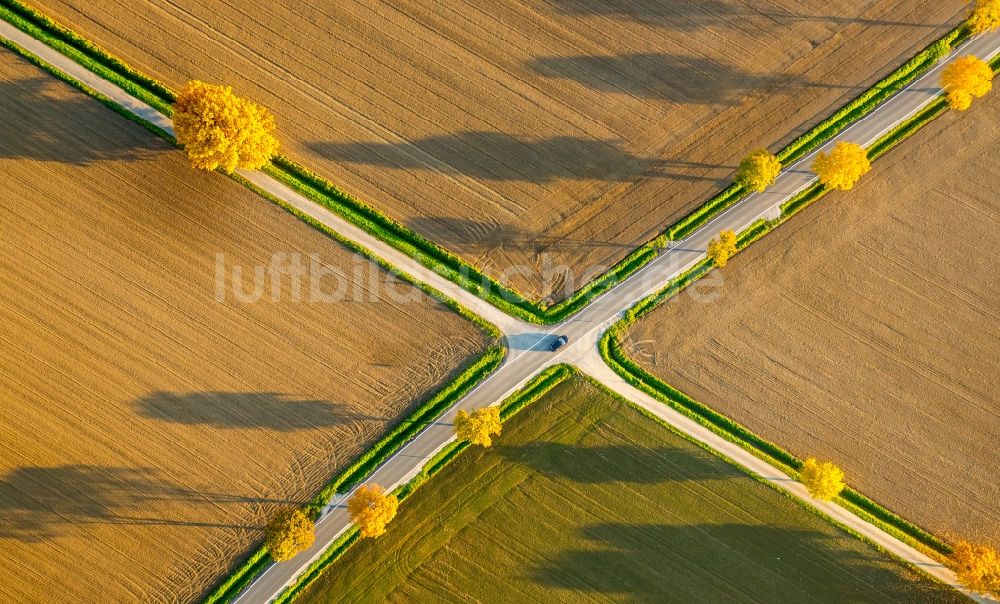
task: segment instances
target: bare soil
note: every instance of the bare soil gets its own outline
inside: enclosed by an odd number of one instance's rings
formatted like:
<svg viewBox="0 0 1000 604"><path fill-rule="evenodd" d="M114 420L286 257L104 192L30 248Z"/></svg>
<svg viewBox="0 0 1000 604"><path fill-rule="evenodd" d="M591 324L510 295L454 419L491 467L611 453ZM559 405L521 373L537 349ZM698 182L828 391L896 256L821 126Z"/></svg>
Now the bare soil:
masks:
<svg viewBox="0 0 1000 604"><path fill-rule="evenodd" d="M239 302L229 284L224 303L216 300L216 254L224 254L229 278L233 267L269 267L273 253L312 255L343 280L355 271L384 281L388 274L222 175L192 171L181 153L146 131L2 49L0 63L0 333L0 600L7 602L96 602L192 601L262 536L261 526L277 506L309 499L318 488L485 345L479 329L408 284L395 283L392 291L367 286L343 302L293 301L287 275L279 301ZM330 293L334 278L327 275L323 288ZM242 277L244 288L251 291L252 277Z"/></svg>
<svg viewBox="0 0 1000 604"><path fill-rule="evenodd" d="M176 88L192 77L226 83L275 110L286 152L355 195L533 297L560 299L711 196L731 179L736 164L749 149L760 146L777 149L868 87L957 23L967 9L965 0L521 0L506 2L411 0L367 0L321 3L176 0L36 0L42 9L143 71Z"/></svg>
<svg viewBox="0 0 1000 604"><path fill-rule="evenodd" d="M722 272L721 288L700 288L698 296L681 295L639 323L631 335L634 356L673 385L796 454L832 459L846 470L849 483L916 524L944 536L985 539L1000 547L1000 373L996 372L1000 343L1000 273L996 261L996 234L1000 228L1000 174L995 167L1000 148L1000 96L994 94L965 114L947 113L885 157L853 192L830 194L732 260Z"/></svg>

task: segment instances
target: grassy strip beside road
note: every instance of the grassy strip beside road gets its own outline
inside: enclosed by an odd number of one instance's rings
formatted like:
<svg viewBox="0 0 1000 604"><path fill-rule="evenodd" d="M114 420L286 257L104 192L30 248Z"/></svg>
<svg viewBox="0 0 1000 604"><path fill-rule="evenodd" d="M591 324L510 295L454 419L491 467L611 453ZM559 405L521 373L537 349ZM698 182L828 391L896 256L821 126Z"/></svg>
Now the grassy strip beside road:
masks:
<svg viewBox="0 0 1000 604"><path fill-rule="evenodd" d="M263 170L272 177L415 259L427 267L512 316L537 324L552 324L564 320L585 306L590 300L615 286L653 260L666 241L683 238L744 197L746 192L734 183L669 228L666 232L634 250L605 273L586 284L569 297L551 306L530 299L497 281L449 251L339 189L333 184L288 158L280 157ZM175 93L162 83L141 73L89 41L18 0L0 0L0 17L167 115L171 115ZM849 124L865 115L916 78L969 34L960 25L778 153L785 166L828 140ZM143 124L172 141L172 137L157 128ZM125 116L127 111L115 105L114 109Z"/></svg>
<svg viewBox="0 0 1000 604"><path fill-rule="evenodd" d="M37 56L5 38L0 38L0 45L10 50L32 64L83 93L93 98L121 116L146 128L158 136L174 142L174 138L159 127L137 116L106 96L89 87L85 84L54 67ZM0 5L0 17L4 16L5 9Z"/></svg>
<svg viewBox="0 0 1000 604"><path fill-rule="evenodd" d="M576 370L567 365L556 365L547 369L533 378L529 383L506 399L500 405L502 422L506 422L520 411L543 396L556 386L576 374ZM307 587L331 564L341 557L358 538L358 530L353 526L334 541L321 557L312 563L307 570L298 576L296 581L275 598L272 604L286 604L292 601ZM430 478L442 470L462 452L469 448L469 443L462 441L454 441L446 446L425 464L420 473L407 484L397 488L394 492L400 501L404 501Z"/></svg>
<svg viewBox="0 0 1000 604"><path fill-rule="evenodd" d="M390 457L424 428L429 425L446 410L456 403L471 389L499 366L504 358L505 348L494 346L461 371L439 390L416 408L413 412L346 468L330 480L309 503L307 507L317 514L336 494L346 492L359 482L375 468ZM223 604L231 601L272 562L263 545L259 546L227 576L204 598L203 604ZM334 545L343 545L339 540Z"/></svg>

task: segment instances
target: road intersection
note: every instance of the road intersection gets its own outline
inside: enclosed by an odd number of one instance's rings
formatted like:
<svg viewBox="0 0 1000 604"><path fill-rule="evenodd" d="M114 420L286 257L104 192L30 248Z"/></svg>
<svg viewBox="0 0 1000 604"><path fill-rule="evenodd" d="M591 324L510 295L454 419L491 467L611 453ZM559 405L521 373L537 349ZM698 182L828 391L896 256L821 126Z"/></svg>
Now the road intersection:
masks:
<svg viewBox="0 0 1000 604"><path fill-rule="evenodd" d="M362 229L350 223L261 172L240 172L240 176L278 199L304 213L412 277L445 294L501 329L508 351L504 364L364 479L366 484L378 484L390 490L411 480L432 456L454 439L452 421L458 410L496 405L546 368L559 363L571 364L630 401L656 415L680 431L715 450L753 474L800 499L934 577L959 589L955 576L948 568L835 504L812 500L802 485L774 467L625 382L601 359L597 344L604 332L638 301L659 290L704 258L708 242L722 230L739 232L760 219L780 216L780 205L816 181L809 168L816 154L843 140L868 146L918 112L939 95L940 70L948 61L944 61L818 149L782 171L772 188L745 198L681 241L672 242L656 259L564 321L544 327L522 321L507 314ZM271 601L287 587L351 525L345 504L352 492L335 496L317 524L315 545L291 561L271 565L238 596L239 604L257 604ZM5 21L0 21L0 35L102 94L144 120L172 133L171 119ZM1000 52L1000 31L968 41L953 54L990 58ZM552 353L547 345L557 335L569 336L569 344Z"/></svg>

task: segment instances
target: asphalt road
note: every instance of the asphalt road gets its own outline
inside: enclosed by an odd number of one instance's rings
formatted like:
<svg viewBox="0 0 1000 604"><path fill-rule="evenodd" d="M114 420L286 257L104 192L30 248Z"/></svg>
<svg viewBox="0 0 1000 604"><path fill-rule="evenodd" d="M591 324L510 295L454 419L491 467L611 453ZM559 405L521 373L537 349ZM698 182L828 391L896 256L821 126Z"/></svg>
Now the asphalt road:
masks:
<svg viewBox="0 0 1000 604"><path fill-rule="evenodd" d="M498 326L504 334L509 354L501 367L365 479L367 484L378 484L390 490L412 478L429 458L454 438L452 420L459 409L474 409L496 404L548 366L559 363L572 363L635 403L650 409L689 435L728 455L731 459L864 534L888 550L950 584L956 583L951 571L841 508L831 509L808 498L802 487L780 472L624 383L600 358L596 344L603 332L637 301L658 290L703 258L709 241L722 230L741 231L761 217L775 216L776 208L816 180L808 168L817 154L842 140L868 145L921 109L941 92L937 84L945 61L822 147L783 171L773 186L765 192L747 197L683 240L672 244L657 259L565 321L555 326L539 327L509 316L405 255L260 172L241 172L242 177L308 214L414 277L438 289ZM236 600L242 604L268 602L282 591L350 525L345 503L352 493L344 493L331 502L317 526L315 546L288 562L271 565ZM54 50L0 20L0 34L110 98L143 119L172 132L170 119ZM1000 52L1000 31L968 41L956 54L989 58ZM553 354L546 345L559 335L568 335L571 343Z"/></svg>
<svg viewBox="0 0 1000 604"><path fill-rule="evenodd" d="M943 60L939 65L823 146L784 170L773 185L765 192L749 196L683 240L675 242L654 261L562 323L542 329L526 324L523 331L512 332L504 329L508 345L508 357L502 366L457 404L372 474L364 483L381 485L389 490L405 483L415 475L429 458L454 438L452 420L459 409L474 409L497 404L546 367L558 363L570 363L580 366L593 366L594 358L603 366L596 345L606 329L636 302L661 289L704 257L709 241L722 230L730 229L738 233L762 217L775 216L774 210L817 179L809 169L817 153L828 150L838 142L845 141L867 146L918 112L941 92L938 83L941 70L947 62ZM272 566L237 600L242 604L267 602L275 596L333 540L349 527L350 521L345 505L350 492L332 502L328 512L318 524L316 545L292 561ZM974 54L984 59L1000 52L1000 34L992 34L969 41L958 54ZM548 351L547 344L558 335L568 335L572 343L555 353Z"/></svg>

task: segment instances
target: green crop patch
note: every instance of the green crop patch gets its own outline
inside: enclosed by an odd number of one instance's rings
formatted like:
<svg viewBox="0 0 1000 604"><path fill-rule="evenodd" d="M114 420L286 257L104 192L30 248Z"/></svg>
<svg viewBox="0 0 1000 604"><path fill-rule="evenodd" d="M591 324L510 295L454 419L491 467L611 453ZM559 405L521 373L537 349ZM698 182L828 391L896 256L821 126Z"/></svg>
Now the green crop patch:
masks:
<svg viewBox="0 0 1000 604"><path fill-rule="evenodd" d="M509 421L490 449L470 447L428 481L428 486L409 495L385 535L377 539L357 541L296 597L297 602L417 601L576 601L586 598L644 601L756 599L766 601L904 601L930 598L958 602L962 596L845 532L668 429L586 379L566 379Z"/></svg>

